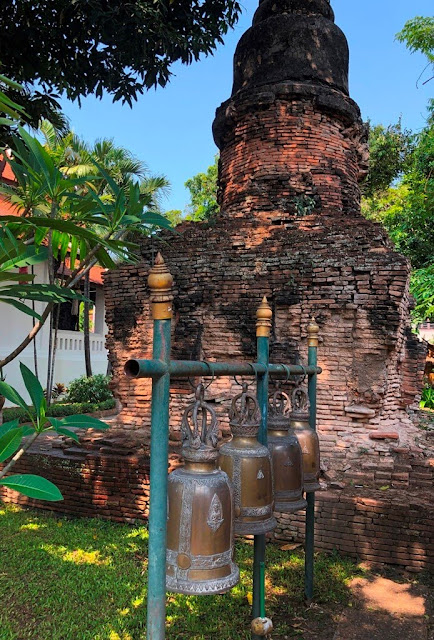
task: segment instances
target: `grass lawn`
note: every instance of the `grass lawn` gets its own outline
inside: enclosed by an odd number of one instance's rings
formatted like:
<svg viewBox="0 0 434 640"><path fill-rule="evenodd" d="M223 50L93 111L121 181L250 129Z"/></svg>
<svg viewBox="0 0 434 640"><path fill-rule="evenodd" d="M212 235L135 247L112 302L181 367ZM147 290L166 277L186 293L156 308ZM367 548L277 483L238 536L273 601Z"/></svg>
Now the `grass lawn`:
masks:
<svg viewBox="0 0 434 640"><path fill-rule="evenodd" d="M142 526L119 525L96 519L72 520L0 504L0 640L145 640L146 602L147 528ZM347 580L363 573L352 561L333 555L318 554L316 560L316 604L307 609L303 602L304 558L300 550L289 551L269 544L267 551L267 612L274 620L273 640L281 638L332 638L335 618L350 599ZM241 583L227 594L213 597L188 597L168 594L167 637L171 640L250 640L250 603L251 598L253 546L247 541L238 543L236 558L241 570Z"/></svg>

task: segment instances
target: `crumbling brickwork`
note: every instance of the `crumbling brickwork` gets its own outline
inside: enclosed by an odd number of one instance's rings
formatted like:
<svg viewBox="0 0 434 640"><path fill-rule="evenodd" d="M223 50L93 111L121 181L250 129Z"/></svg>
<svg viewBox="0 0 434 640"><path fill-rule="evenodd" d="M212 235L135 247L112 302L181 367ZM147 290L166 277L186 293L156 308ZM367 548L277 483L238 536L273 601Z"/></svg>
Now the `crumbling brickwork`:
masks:
<svg viewBox="0 0 434 640"><path fill-rule="evenodd" d="M242 37L235 56L233 96L218 109L213 132L221 152L219 178L220 216L209 223L182 223L175 234L166 232L142 244L142 261L107 273L105 280L109 356L114 371L113 388L121 406L116 435L105 434L104 441L91 442L75 476L80 492L86 487L98 502L86 496L82 513L89 513L96 503L105 518L144 518L147 505L147 455L125 453L126 441L142 448L149 434L151 387L148 380L130 381L122 371L128 358L151 357L153 340L146 278L157 250L161 250L175 281L173 357L178 359L251 360L255 358L255 312L264 293L273 307L271 360L307 363L307 323L314 314L320 327L319 365L323 368L318 387L318 429L321 440L323 480L332 493L318 494L318 544L380 561L397 561L407 567L424 568L434 545L427 526L433 514L434 449L427 434L417 428L410 418L418 403L424 367L424 347L410 332L409 263L395 251L382 227L361 217L359 181L367 169L366 131L358 108L348 95L348 49L345 37L335 24L329 0L261 0L252 28ZM181 415L193 392L186 381L171 381L171 444L175 453L179 448ZM228 431L227 406L236 389L235 381L222 378L212 383L207 395L215 403L224 438ZM303 514L295 517L280 516L276 535L280 540L302 535ZM73 478L67 485L69 513L81 513L72 489ZM68 460L79 454L64 452ZM405 538L403 529L415 530ZM130 498L142 493L143 499Z"/></svg>
<svg viewBox="0 0 434 640"><path fill-rule="evenodd" d="M252 27L241 39L235 57L235 77L232 97L218 108L213 130L221 152L219 178L220 217L209 223L185 223L178 227L179 235L162 234L161 239L142 244L142 263L109 273L106 277L108 346L115 376L114 386L123 408L119 418L126 430L149 425L150 385L149 381L130 382L123 374L123 363L130 357L150 356L152 338L146 278L156 250L161 250L175 279L174 358L251 359L255 356L254 316L260 298L266 294L275 312L270 351L274 361L306 361L306 328L311 315L315 315L322 331L319 357L323 372L319 385L318 422L323 454L323 468L339 483L371 481L371 466L380 470L392 460L391 446L413 446L420 434L408 415L417 406L423 373L424 347L410 332L409 262L395 251L384 230L361 216L358 180L366 173L366 132L358 108L347 92L348 50L344 34L334 25L332 7L324 0L262 0ZM175 380L172 397L172 445L179 441L180 414L190 388ZM214 383L210 392L220 403L222 420L234 384L223 380ZM276 51L282 53L277 64Z"/></svg>

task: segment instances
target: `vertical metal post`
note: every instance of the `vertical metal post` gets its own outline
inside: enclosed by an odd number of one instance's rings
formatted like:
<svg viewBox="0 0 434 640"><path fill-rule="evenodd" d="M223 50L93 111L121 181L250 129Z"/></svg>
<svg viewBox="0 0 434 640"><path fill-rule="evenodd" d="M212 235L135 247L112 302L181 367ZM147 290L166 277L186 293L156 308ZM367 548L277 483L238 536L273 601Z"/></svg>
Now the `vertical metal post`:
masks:
<svg viewBox="0 0 434 640"><path fill-rule="evenodd" d="M305 597L308 602L312 601L314 588L314 542L315 520L315 493L311 492L306 495L307 502L306 515L305 548ZM308 366L317 367L317 360L318 338L319 328L313 318L308 327ZM310 406L310 427L316 431L317 391L317 374L309 374L308 383L308 391Z"/></svg>
<svg viewBox="0 0 434 640"><path fill-rule="evenodd" d="M165 640L166 599L166 536L169 417L170 373L165 374L153 380L152 391L150 473L149 543L148 552L147 636L147 640ZM170 363L172 303L173 298L171 290L173 279L166 266L162 257L158 254L148 279L151 292L152 315L154 324L153 329L153 359Z"/></svg>
<svg viewBox="0 0 434 640"><path fill-rule="evenodd" d="M253 607L252 614L254 619L260 617L265 617L265 589L261 585L261 565L264 577L265 575L265 558L266 540L265 535L256 535L254 539L253 595ZM257 362L261 364L269 365L269 339L271 327L272 310L267 301L265 296L257 312ZM268 371L263 375L258 377L257 384L257 395L261 413L261 425L258 436L259 441L266 446L267 442L268 393L269 376ZM259 636L253 634L253 640L260 640Z"/></svg>

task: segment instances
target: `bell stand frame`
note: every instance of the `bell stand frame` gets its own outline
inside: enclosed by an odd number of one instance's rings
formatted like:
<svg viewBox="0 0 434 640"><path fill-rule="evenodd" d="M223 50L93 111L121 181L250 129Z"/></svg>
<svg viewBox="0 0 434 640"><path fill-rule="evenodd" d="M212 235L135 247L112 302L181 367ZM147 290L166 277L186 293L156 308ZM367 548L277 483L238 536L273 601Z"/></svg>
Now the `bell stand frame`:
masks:
<svg viewBox="0 0 434 640"><path fill-rule="evenodd" d="M265 296L257 312L257 363L233 362L172 361L170 357L171 348L172 292L173 279L159 253L148 279L153 321L153 360L129 360L125 365L125 372L131 378L152 378L151 436L150 451L150 489L148 565L147 626L147 640L164 640L166 616L166 536L167 506L170 381L171 377L186 378L193 376L252 376L254 370L257 380L257 397L261 411L261 425L258 436L260 443L267 445L268 388L270 375L283 379L291 375L308 375L308 392L310 404L310 427L316 430L316 410L317 376L322 370L317 365L318 327L313 319L308 328L308 366L273 364L269 363L269 340L271 328L272 313ZM265 601L263 577L265 563L266 535L256 535L254 539L253 592L252 618L264 617ZM305 548L305 599L311 602L313 594L315 493L307 493ZM260 640L259 636L253 635L252 640Z"/></svg>

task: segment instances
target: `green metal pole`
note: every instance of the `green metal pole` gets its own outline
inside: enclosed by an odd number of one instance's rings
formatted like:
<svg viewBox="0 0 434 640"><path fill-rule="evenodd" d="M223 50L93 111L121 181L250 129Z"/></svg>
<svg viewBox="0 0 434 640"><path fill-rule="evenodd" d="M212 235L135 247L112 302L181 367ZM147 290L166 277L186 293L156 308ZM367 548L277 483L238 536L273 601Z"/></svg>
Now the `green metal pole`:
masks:
<svg viewBox="0 0 434 640"><path fill-rule="evenodd" d="M305 597L308 602L312 601L314 589L314 544L315 522L315 492L306 493L307 504L306 513L305 548ZM308 383L308 391L310 406L310 427L316 431L317 395L317 373L309 374ZM309 367L317 367L318 327L313 319L308 329L309 334L308 349L308 363Z"/></svg>
<svg viewBox="0 0 434 640"><path fill-rule="evenodd" d="M147 616L147 640L165 640L166 594L166 538L167 504L169 417L170 372L153 379L152 392L150 462L150 497L149 520L148 573ZM149 277L151 292L152 312L154 320L153 341L153 358L168 365L170 361L172 301L171 290L172 278L159 254Z"/></svg>
<svg viewBox="0 0 434 640"><path fill-rule="evenodd" d="M272 312L265 298L257 311L257 362L266 366L267 370L265 374L258 376L257 383L257 397L261 412L261 424L258 436L258 440L266 446L267 442L268 400L268 394L269 376L268 372L269 360L269 337L270 333ZM253 595L253 619L260 617L265 617L265 590L262 586L261 573L261 565L265 577L265 568L266 540L265 535L256 535L254 539ZM260 640L259 636L252 634L253 640Z"/></svg>

